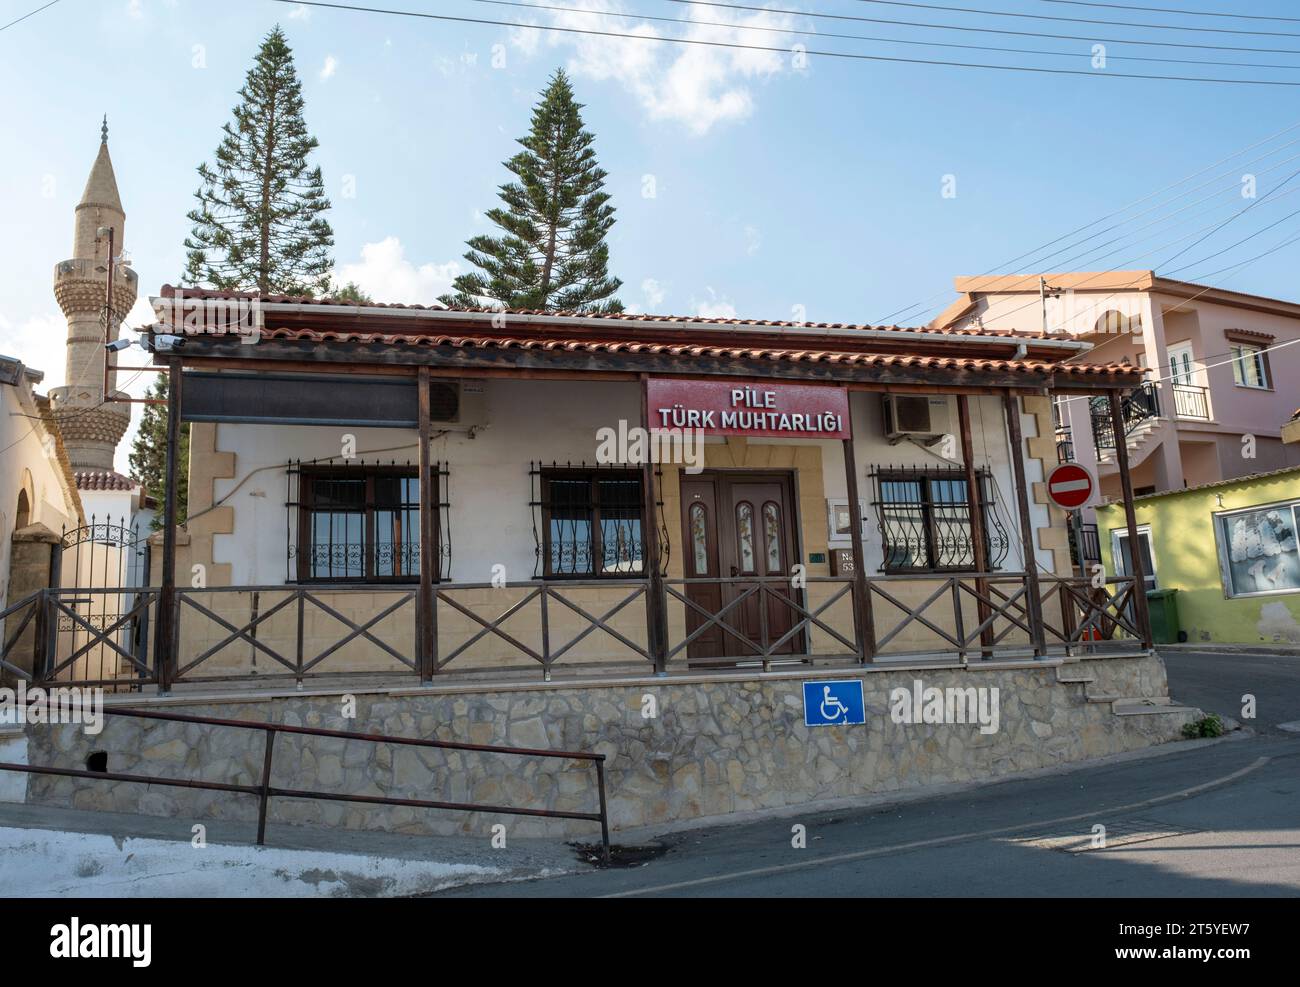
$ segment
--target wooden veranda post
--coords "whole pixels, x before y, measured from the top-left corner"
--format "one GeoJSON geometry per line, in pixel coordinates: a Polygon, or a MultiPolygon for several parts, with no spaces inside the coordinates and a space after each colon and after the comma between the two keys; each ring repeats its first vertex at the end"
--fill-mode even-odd
{"type": "Polygon", "coordinates": [[[1029,616],[1033,649],[1036,657],[1042,657],[1046,652],[1040,585],[1033,536],[1028,489],[1024,467],[1025,454],[1020,421],[1019,397],[1010,389],[1004,389],[1003,402],[1010,445],[1010,459],[1012,463],[1026,578],[1026,591],[1029,597],[1026,610],[1029,616]]]}
{"type": "MultiPolygon", "coordinates": [[[[862,523],[855,451],[852,437],[842,440],[846,477],[846,488],[851,526],[851,537],[854,572],[853,579],[854,616],[862,663],[874,662],[875,644],[875,635],[869,591],[865,573],[865,556],[862,534],[862,523]]],[[[850,418],[852,410],[850,402],[850,418]]]]}
{"type": "Polygon", "coordinates": [[[642,484],[644,551],[647,582],[646,586],[647,644],[657,673],[666,674],[668,636],[666,594],[661,572],[661,551],[657,513],[659,493],[655,464],[648,453],[654,444],[649,441],[651,426],[648,398],[648,374],[640,374],[641,398],[641,427],[645,430],[647,462],[642,464],[642,484]]]}
{"type": "Polygon", "coordinates": [[[1111,419],[1114,436],[1116,464],[1120,480],[1125,512],[1130,561],[1130,574],[1134,579],[1132,599],[1143,648],[1149,650],[1153,647],[1145,580],[1133,495],[1132,479],[1130,475],[1121,394],[1113,389],[1108,396],[1111,419]]]}
{"type": "MultiPolygon", "coordinates": [[[[975,465],[968,394],[957,395],[960,438],[970,510],[970,518],[973,543],[973,562],[977,573],[989,573],[989,564],[983,505],[983,492],[975,465]]],[[[985,626],[991,614],[988,580],[976,578],[976,591],[979,598],[977,608],[981,633],[982,656],[989,659],[994,642],[993,625],[985,626]]]]}
{"type": "Polygon", "coordinates": [[[437,619],[434,589],[434,567],[439,563],[434,553],[434,523],[437,506],[434,498],[435,478],[431,455],[431,413],[430,370],[426,365],[417,370],[419,430],[419,473],[420,579],[417,606],[418,666],[421,682],[431,681],[437,662],[437,619]]]}
{"type": "Polygon", "coordinates": [[[166,466],[163,519],[163,548],[162,569],[154,645],[154,662],[160,691],[166,692],[170,690],[177,662],[175,651],[175,623],[177,615],[175,592],[176,542],[179,442],[181,423],[181,400],[182,382],[181,361],[177,356],[168,359],[168,405],[166,435],[166,466]]]}

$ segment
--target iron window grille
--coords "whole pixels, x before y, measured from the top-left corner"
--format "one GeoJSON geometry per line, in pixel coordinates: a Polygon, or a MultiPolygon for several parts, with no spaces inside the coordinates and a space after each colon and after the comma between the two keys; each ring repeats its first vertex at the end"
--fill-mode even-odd
{"type": "MultiPolygon", "coordinates": [[[[530,463],[535,549],[534,578],[557,579],[637,578],[645,575],[645,510],[641,470],[614,465],[563,464],[530,463]]],[[[667,565],[667,533],[663,525],[662,502],[658,502],[662,567],[667,565]]]]}
{"type": "MultiPolygon", "coordinates": [[[[883,561],[879,571],[889,574],[975,570],[974,536],[967,480],[964,468],[877,467],[869,473],[874,483],[877,524],[882,537],[883,561]]],[[[978,470],[977,475],[979,490],[978,507],[984,520],[985,552],[990,572],[1000,569],[1008,554],[1010,545],[1006,530],[991,509],[991,476],[987,470],[978,470]]]]}
{"type": "MultiPolygon", "coordinates": [[[[411,583],[420,580],[419,468],[413,463],[349,461],[345,463],[290,461],[286,469],[287,485],[286,581],[296,583],[411,583]]],[[[449,502],[438,495],[446,489],[449,472],[441,462],[432,465],[432,501],[437,510],[432,557],[438,562],[434,581],[450,579],[451,547],[448,519],[449,502]]]]}

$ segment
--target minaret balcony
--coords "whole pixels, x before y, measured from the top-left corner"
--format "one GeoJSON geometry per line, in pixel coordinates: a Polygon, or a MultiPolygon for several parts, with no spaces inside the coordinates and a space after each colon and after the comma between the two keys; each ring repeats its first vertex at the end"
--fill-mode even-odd
{"type": "MultiPolygon", "coordinates": [[[[94,259],[77,258],[62,261],[55,265],[53,281],[55,296],[66,317],[100,312],[104,304],[106,281],[106,270],[102,262],[94,259]]],[[[138,293],[138,274],[128,266],[119,264],[114,269],[112,308],[120,321],[134,304],[138,293]]]]}

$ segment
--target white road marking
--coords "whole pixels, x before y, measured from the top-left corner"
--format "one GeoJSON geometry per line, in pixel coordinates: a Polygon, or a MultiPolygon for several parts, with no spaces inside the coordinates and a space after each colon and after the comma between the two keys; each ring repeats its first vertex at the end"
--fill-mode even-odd
{"type": "Polygon", "coordinates": [[[894,845],[832,855],[794,863],[776,865],[598,896],[605,898],[631,897],[798,870],[818,866],[859,860],[877,856],[980,839],[1108,815],[1113,815],[1185,798],[1232,782],[1258,769],[1270,761],[1270,757],[1262,756],[1249,765],[1223,777],[1165,795],[1125,805],[1074,815],[894,845]]]}

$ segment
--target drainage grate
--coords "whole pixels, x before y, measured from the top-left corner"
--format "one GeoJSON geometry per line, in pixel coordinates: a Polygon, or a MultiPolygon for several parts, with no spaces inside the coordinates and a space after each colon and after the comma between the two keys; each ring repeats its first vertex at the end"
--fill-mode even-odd
{"type": "Polygon", "coordinates": [[[1079,824],[1072,829],[1059,828],[1026,837],[1013,838],[1008,842],[1031,847],[1073,853],[1109,849],[1197,833],[1202,831],[1141,817],[1113,820],[1102,819],[1094,824],[1079,824]],[[1093,825],[1104,826],[1105,847],[1094,845],[1093,825]]]}

